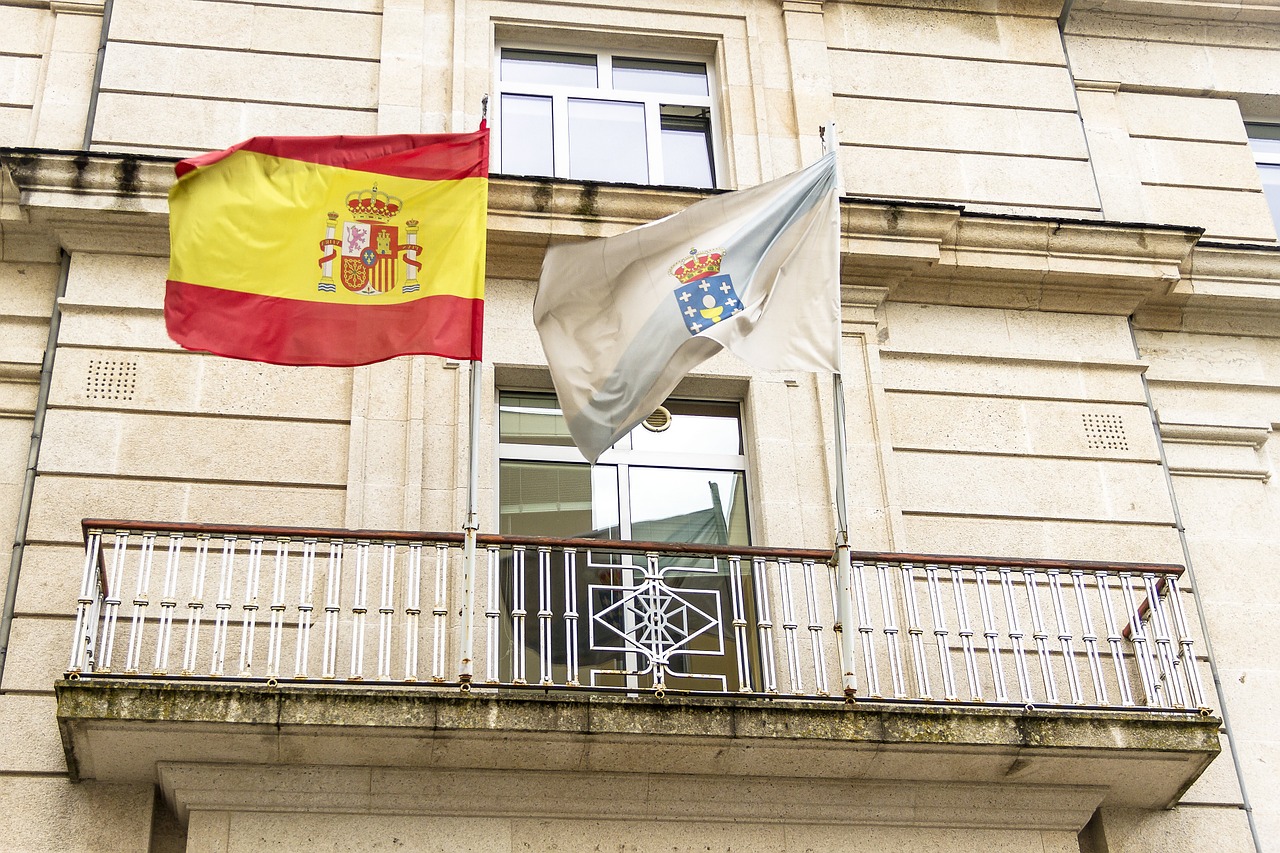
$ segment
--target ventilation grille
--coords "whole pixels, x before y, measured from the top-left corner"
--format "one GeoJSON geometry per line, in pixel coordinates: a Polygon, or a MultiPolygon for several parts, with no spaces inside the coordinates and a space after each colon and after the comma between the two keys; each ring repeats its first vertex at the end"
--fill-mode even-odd
{"type": "Polygon", "coordinates": [[[1088,447],[1092,449],[1128,450],[1129,446],[1122,416],[1116,414],[1098,413],[1082,413],[1084,431],[1088,447]]]}
{"type": "Polygon", "coordinates": [[[130,361],[116,361],[92,359],[89,363],[85,389],[86,396],[90,399],[103,400],[132,400],[135,392],[137,373],[137,363],[130,361]]]}
{"type": "Polygon", "coordinates": [[[671,424],[671,414],[665,407],[659,406],[642,422],[645,428],[652,432],[662,432],[669,428],[671,424]]]}

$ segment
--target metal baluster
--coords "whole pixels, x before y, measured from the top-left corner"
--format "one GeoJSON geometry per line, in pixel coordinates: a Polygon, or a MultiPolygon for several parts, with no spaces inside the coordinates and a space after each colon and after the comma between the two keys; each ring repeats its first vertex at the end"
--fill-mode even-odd
{"type": "Polygon", "coordinates": [[[553,684],[552,671],[552,624],[553,614],[551,608],[551,552],[549,547],[541,546],[538,550],[539,609],[537,614],[539,631],[539,658],[540,684],[549,685],[553,684]]]}
{"type": "Polygon", "coordinates": [[[312,624],[315,566],[317,539],[305,539],[303,543],[299,597],[298,631],[296,640],[295,659],[295,678],[302,679],[307,678],[307,667],[309,660],[309,643],[312,624]]]}
{"type": "Polygon", "coordinates": [[[143,630],[145,623],[145,615],[149,602],[149,586],[153,559],[156,534],[152,532],[143,533],[139,556],[139,567],[133,603],[134,607],[131,623],[129,641],[124,672],[135,675],[138,671],[143,642],[143,630]]]}
{"type": "Polygon", "coordinates": [[[112,563],[107,582],[108,588],[102,600],[102,610],[101,633],[98,646],[100,652],[96,670],[103,672],[110,672],[113,653],[118,612],[121,601],[120,588],[123,582],[123,572],[128,548],[129,532],[117,531],[113,543],[112,563]]]}
{"type": "Polygon", "coordinates": [[[396,543],[388,541],[382,544],[382,555],[381,592],[378,621],[379,625],[377,679],[381,681],[391,681],[391,666],[393,631],[395,572],[397,549],[396,543]]]}
{"type": "Polygon", "coordinates": [[[1129,678],[1124,660],[1123,637],[1119,631],[1110,599],[1110,576],[1108,572],[1101,571],[1096,574],[1096,581],[1107,634],[1107,638],[1123,706],[1131,706],[1135,704],[1129,684],[1129,678]]]}
{"type": "Polygon", "coordinates": [[[741,575],[741,557],[731,555],[728,559],[728,567],[733,617],[732,624],[736,655],[738,675],[739,691],[745,693],[752,692],[748,625],[746,615],[744,586],[741,575]]]}
{"type": "Polygon", "coordinates": [[[576,550],[567,548],[562,552],[563,562],[565,597],[565,609],[564,613],[566,641],[566,682],[568,686],[580,686],[579,675],[579,619],[576,574],[576,550]]]}
{"type": "Polygon", "coordinates": [[[352,629],[349,678],[355,680],[363,680],[364,644],[367,610],[368,567],[370,543],[366,541],[356,543],[354,580],[355,594],[352,610],[352,629]]]}
{"type": "Polygon", "coordinates": [[[1095,700],[1102,706],[1110,705],[1102,670],[1101,657],[1087,600],[1084,572],[1078,569],[1071,570],[1072,584],[1082,625],[1082,637],[1094,690],[1095,700]]]}
{"type": "Polygon", "coordinates": [[[281,662],[286,605],[285,598],[289,557],[289,538],[281,537],[276,540],[269,627],[266,673],[270,677],[278,677],[281,673],[281,662]]]}
{"type": "Polygon", "coordinates": [[[500,679],[499,665],[501,616],[500,601],[500,551],[492,546],[488,551],[488,573],[489,577],[486,609],[487,635],[486,657],[487,681],[491,683],[498,683],[500,679]]]}
{"type": "Polygon", "coordinates": [[[953,596],[956,608],[958,623],[958,631],[970,692],[970,698],[974,701],[983,702],[983,693],[978,673],[978,668],[973,640],[974,633],[970,625],[968,609],[963,588],[962,568],[953,565],[948,567],[952,583],[953,596]]]}
{"type": "Polygon", "coordinates": [[[771,615],[770,589],[767,585],[767,564],[764,557],[752,557],[753,579],[757,593],[757,627],[760,652],[762,688],[769,693],[777,693],[776,663],[771,615]]]}
{"type": "Polygon", "coordinates": [[[876,566],[881,595],[882,612],[884,619],[884,628],[891,678],[894,688],[894,698],[906,698],[904,667],[899,642],[894,603],[894,597],[891,592],[891,582],[888,563],[879,562],[876,566]]]}
{"type": "Polygon", "coordinates": [[[814,662],[816,693],[823,696],[829,695],[829,691],[822,632],[823,628],[819,614],[813,573],[814,563],[810,558],[802,562],[802,574],[806,596],[807,611],[809,620],[808,628],[811,640],[811,652],[814,662]]]}
{"type": "Polygon", "coordinates": [[[1021,698],[1024,703],[1030,704],[1034,702],[1023,644],[1024,634],[1022,630],[1013,591],[1012,569],[1003,565],[999,570],[1001,587],[1005,604],[1006,616],[1009,627],[1009,634],[1014,655],[1015,669],[1018,679],[1021,698]]]}
{"type": "Polygon", "coordinates": [[[933,564],[925,564],[926,586],[929,598],[941,673],[943,680],[944,698],[953,702],[958,698],[954,680],[954,674],[950,658],[949,643],[949,632],[946,625],[937,575],[938,567],[933,564]]]}
{"type": "Polygon", "coordinates": [[[249,560],[245,588],[245,597],[240,656],[240,676],[250,676],[252,672],[253,656],[257,612],[263,538],[255,535],[250,541],[249,560]]]}
{"type": "MultiPolygon", "coordinates": [[[[666,587],[664,570],[659,567],[659,555],[655,552],[647,552],[645,556],[646,564],[644,575],[644,597],[647,607],[646,611],[650,616],[661,612],[664,599],[662,592],[666,587]]],[[[654,678],[652,687],[656,690],[663,690],[666,686],[666,676],[670,669],[671,660],[670,649],[673,644],[665,630],[655,630],[649,633],[651,639],[648,645],[648,652],[653,665],[654,678]]],[[[632,640],[640,640],[641,634],[637,626],[631,629],[632,640]]]]}
{"type": "Polygon", "coordinates": [[[1064,657],[1064,668],[1067,676],[1072,702],[1076,704],[1083,704],[1083,698],[1073,644],[1074,636],[1068,621],[1062,597],[1061,584],[1061,572],[1057,569],[1049,569],[1047,572],[1050,595],[1059,632],[1058,636],[1064,657]]]}
{"type": "Polygon", "coordinates": [[[526,684],[524,646],[525,620],[527,613],[525,606],[525,580],[524,576],[526,555],[525,546],[515,546],[513,550],[512,579],[512,644],[513,684],[526,684]]]}
{"type": "Polygon", "coordinates": [[[932,692],[927,669],[923,639],[923,629],[920,621],[918,607],[916,602],[912,563],[901,563],[898,568],[902,586],[903,602],[906,610],[908,635],[911,647],[919,699],[932,700],[932,692]]]}
{"type": "Polygon", "coordinates": [[[992,673],[997,702],[1005,702],[1009,701],[1003,667],[1000,660],[999,637],[990,598],[989,582],[987,577],[988,567],[978,565],[975,570],[979,592],[979,600],[988,660],[992,673]]]}
{"type": "Polygon", "coordinates": [[[327,564],[326,591],[324,610],[324,641],[322,655],[322,668],[321,677],[325,679],[336,679],[336,659],[339,640],[338,634],[340,607],[341,581],[344,553],[344,544],[342,540],[332,540],[329,544],[329,556],[327,564]]]}
{"type": "Polygon", "coordinates": [[[1180,653],[1191,702],[1197,708],[1206,707],[1199,676],[1192,640],[1181,602],[1181,596],[1177,584],[1177,578],[1171,578],[1172,589],[1169,598],[1170,610],[1178,633],[1180,653]]]}
{"type": "Polygon", "coordinates": [[[209,541],[209,534],[201,534],[197,536],[194,556],[194,564],[191,592],[188,603],[188,616],[182,675],[189,676],[194,675],[198,650],[199,630],[204,603],[203,598],[207,569],[209,541]]]}
{"type": "Polygon", "coordinates": [[[1043,680],[1049,703],[1059,703],[1059,696],[1052,668],[1048,645],[1048,635],[1043,620],[1039,602],[1037,581],[1034,570],[1021,569],[1027,594],[1034,641],[1043,680]]]}
{"type": "Polygon", "coordinates": [[[784,642],[790,679],[790,692],[797,694],[804,692],[803,681],[800,670],[796,634],[798,627],[793,610],[791,598],[791,564],[789,559],[781,557],[778,561],[779,573],[778,571],[783,621],[782,625],[784,642]]]}
{"type": "Polygon", "coordinates": [[[162,585],[155,655],[152,670],[155,675],[167,674],[172,634],[172,624],[178,602],[176,598],[182,546],[184,539],[182,534],[170,534],[166,564],[165,577],[162,585]]]}
{"type": "Polygon", "coordinates": [[[225,656],[229,613],[232,606],[231,602],[233,567],[237,540],[235,536],[226,536],[223,540],[223,550],[217,596],[215,602],[215,614],[210,666],[210,676],[222,676],[225,665],[225,656]]]}
{"type": "Polygon", "coordinates": [[[77,600],[76,615],[71,652],[67,671],[77,673],[92,669],[94,662],[94,641],[97,626],[91,616],[101,593],[100,577],[97,569],[102,535],[101,531],[90,531],[86,539],[85,560],[79,596],[77,600]]]}
{"type": "Polygon", "coordinates": [[[1133,578],[1130,572],[1119,572],[1121,591],[1129,624],[1130,640],[1133,646],[1138,669],[1147,706],[1164,706],[1156,682],[1142,615],[1134,600],[1133,578]]]}
{"type": "Polygon", "coordinates": [[[1158,578],[1154,573],[1145,573],[1143,577],[1150,606],[1149,610],[1158,659],[1163,673],[1170,704],[1176,707],[1186,707],[1186,698],[1178,671],[1177,657],[1173,652],[1168,623],[1163,602],[1162,589],[1167,589],[1171,582],[1166,578],[1158,578]]]}
{"type": "MultiPolygon", "coordinates": [[[[441,682],[446,680],[448,628],[448,608],[447,603],[451,552],[447,543],[438,543],[436,547],[436,573],[435,604],[432,612],[434,633],[433,642],[433,664],[432,681],[441,682]]],[[[416,633],[414,643],[414,667],[416,672],[417,661],[416,633]]]]}
{"type": "Polygon", "coordinates": [[[419,624],[422,613],[422,542],[411,542],[408,546],[408,558],[404,576],[404,681],[417,681],[417,649],[419,624]]]}
{"type": "Polygon", "coordinates": [[[865,564],[861,561],[852,561],[852,582],[858,613],[859,622],[858,631],[863,654],[864,665],[868,678],[871,697],[878,698],[882,697],[877,660],[874,653],[873,641],[874,627],[871,620],[864,576],[865,564]]]}

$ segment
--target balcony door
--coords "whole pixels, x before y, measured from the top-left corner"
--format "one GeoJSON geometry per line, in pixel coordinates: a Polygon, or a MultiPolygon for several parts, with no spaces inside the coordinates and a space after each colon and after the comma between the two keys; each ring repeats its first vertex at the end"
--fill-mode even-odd
{"type": "MultiPolygon", "coordinates": [[[[738,405],[721,402],[668,401],[657,415],[628,434],[590,467],[574,446],[553,395],[505,392],[499,396],[499,526],[502,534],[715,545],[749,545],[745,468],[738,405]]],[[[734,607],[754,607],[749,563],[732,568],[728,559],[655,558],[582,548],[569,575],[558,565],[551,573],[553,683],[576,682],[566,645],[571,630],[577,630],[577,684],[608,688],[653,687],[718,692],[743,690],[732,623],[734,607]],[[577,613],[576,627],[563,617],[577,613]]],[[[539,578],[527,554],[504,557],[500,580],[503,615],[534,610],[539,578]]],[[[535,620],[503,620],[509,638],[523,633],[525,641],[501,644],[507,649],[503,680],[518,675],[515,656],[525,656],[525,672],[538,673],[541,653],[535,620]]]]}

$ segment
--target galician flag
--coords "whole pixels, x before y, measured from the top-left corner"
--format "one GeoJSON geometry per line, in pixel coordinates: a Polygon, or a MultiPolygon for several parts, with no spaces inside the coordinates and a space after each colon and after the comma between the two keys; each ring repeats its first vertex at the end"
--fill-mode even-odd
{"type": "Polygon", "coordinates": [[[839,346],[838,209],[835,154],[829,154],[802,171],[757,187],[704,199],[681,212],[614,237],[552,247],[546,255],[534,304],[534,321],[540,335],[560,404],[575,443],[591,462],[662,403],[686,373],[724,348],[764,370],[837,371],[839,346]]]}
{"type": "Polygon", "coordinates": [[[406,354],[432,354],[471,361],[481,357],[488,178],[489,132],[485,127],[475,133],[354,137],[257,137],[228,149],[181,161],[170,197],[171,257],[164,314],[170,336],[184,348],[274,364],[355,366],[406,354]]]}

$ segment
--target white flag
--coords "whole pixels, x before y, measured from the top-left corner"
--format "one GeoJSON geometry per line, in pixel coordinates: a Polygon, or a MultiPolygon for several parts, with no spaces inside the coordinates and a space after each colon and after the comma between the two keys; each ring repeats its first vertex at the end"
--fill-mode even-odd
{"type": "Polygon", "coordinates": [[[662,403],[686,373],[725,347],[757,368],[768,370],[837,371],[839,338],[839,232],[835,154],[829,154],[807,169],[757,187],[707,198],[681,212],[614,237],[552,247],[544,260],[533,314],[564,416],[575,443],[591,462],[662,403]]]}

